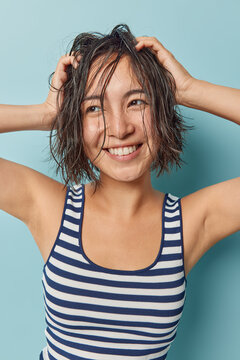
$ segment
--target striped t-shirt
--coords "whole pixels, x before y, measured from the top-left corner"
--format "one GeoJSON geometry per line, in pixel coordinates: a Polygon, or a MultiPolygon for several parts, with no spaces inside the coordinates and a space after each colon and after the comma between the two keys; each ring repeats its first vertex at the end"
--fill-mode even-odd
{"type": "Polygon", "coordinates": [[[40,360],[165,360],[168,351],[176,335],[177,327],[183,311],[187,281],[184,270],[182,218],[180,198],[169,193],[165,194],[162,212],[162,224],[161,245],[155,261],[149,266],[139,270],[123,270],[109,269],[93,263],[84,252],[81,239],[81,231],[84,212],[85,188],[84,184],[79,184],[72,186],[68,186],[65,201],[60,228],[55,242],[43,269],[42,278],[46,325],[46,346],[40,354],[40,360]]]}

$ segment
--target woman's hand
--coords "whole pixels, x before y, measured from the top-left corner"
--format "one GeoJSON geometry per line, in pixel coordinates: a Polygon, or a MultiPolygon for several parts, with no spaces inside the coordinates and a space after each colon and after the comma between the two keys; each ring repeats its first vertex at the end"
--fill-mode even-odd
{"type": "Polygon", "coordinates": [[[183,99],[187,98],[187,93],[191,87],[195,79],[191,76],[188,72],[175,58],[173,54],[169,51],[161,44],[157,38],[153,37],[137,37],[138,45],[137,43],[136,48],[139,52],[143,47],[148,47],[157,57],[159,61],[173,76],[175,80],[176,84],[176,93],[175,95],[177,103],[184,106],[185,100],[183,99]]]}
{"type": "MultiPolygon", "coordinates": [[[[81,56],[79,55],[76,60],[75,55],[67,55],[69,54],[61,56],[59,60],[54,74],[52,78],[51,85],[47,98],[43,104],[42,104],[44,111],[43,121],[42,126],[43,124],[43,130],[50,130],[52,122],[55,117],[57,113],[57,99],[58,89],[60,89],[62,85],[66,82],[67,78],[67,74],[66,70],[69,65],[72,65],[76,69],[80,60],[81,56]]],[[[60,108],[63,100],[63,92],[61,92],[59,99],[59,106],[60,108]]]]}
{"type": "Polygon", "coordinates": [[[234,122],[240,126],[240,90],[233,88],[212,84],[206,81],[195,79],[187,71],[175,58],[172,53],[167,50],[155,37],[137,37],[138,44],[136,46],[137,51],[145,47],[149,47],[152,52],[156,55],[160,62],[168,71],[172,73],[176,83],[176,92],[175,96],[178,104],[210,113],[234,122]]]}

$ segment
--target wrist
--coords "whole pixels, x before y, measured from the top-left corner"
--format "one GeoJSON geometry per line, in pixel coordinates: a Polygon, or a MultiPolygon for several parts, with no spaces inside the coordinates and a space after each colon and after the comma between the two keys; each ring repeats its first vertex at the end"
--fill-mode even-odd
{"type": "Polygon", "coordinates": [[[185,89],[181,93],[179,97],[180,97],[179,105],[181,105],[192,108],[197,108],[198,106],[198,101],[201,96],[205,81],[194,78],[191,78],[186,85],[185,89]]]}
{"type": "Polygon", "coordinates": [[[39,130],[48,131],[51,129],[51,125],[53,120],[56,115],[56,111],[55,110],[52,106],[45,102],[41,104],[40,103],[41,121],[41,129],[39,130]]]}

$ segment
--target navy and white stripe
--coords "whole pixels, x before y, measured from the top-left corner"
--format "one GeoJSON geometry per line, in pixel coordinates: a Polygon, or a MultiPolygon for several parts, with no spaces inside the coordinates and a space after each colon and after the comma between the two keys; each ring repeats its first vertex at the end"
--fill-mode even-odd
{"type": "Polygon", "coordinates": [[[85,190],[84,183],[72,187],[68,186],[61,223],[57,237],[43,270],[42,282],[47,326],[45,332],[47,345],[40,354],[40,360],[164,360],[176,335],[177,327],[184,307],[186,286],[187,282],[184,271],[181,204],[179,198],[169,193],[165,194],[162,212],[162,237],[159,252],[154,262],[149,266],[143,269],[130,271],[109,269],[93,263],[82,250],[81,233],[84,206],[85,190]]]}

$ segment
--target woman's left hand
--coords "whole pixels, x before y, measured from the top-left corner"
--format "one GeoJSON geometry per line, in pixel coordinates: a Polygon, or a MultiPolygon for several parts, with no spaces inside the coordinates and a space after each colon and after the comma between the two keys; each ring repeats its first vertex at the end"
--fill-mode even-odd
{"type": "Polygon", "coordinates": [[[179,105],[184,105],[184,98],[187,97],[187,93],[196,79],[191,76],[188,72],[175,58],[173,54],[169,51],[161,44],[157,38],[153,37],[148,37],[142,36],[144,37],[137,37],[136,39],[138,43],[135,48],[139,51],[144,47],[148,47],[157,57],[159,61],[173,76],[175,80],[176,84],[176,95],[175,93],[176,100],[179,105]]]}

